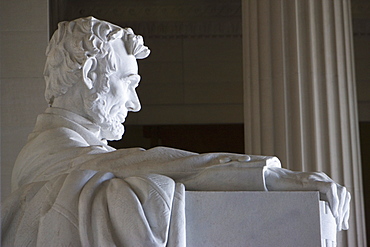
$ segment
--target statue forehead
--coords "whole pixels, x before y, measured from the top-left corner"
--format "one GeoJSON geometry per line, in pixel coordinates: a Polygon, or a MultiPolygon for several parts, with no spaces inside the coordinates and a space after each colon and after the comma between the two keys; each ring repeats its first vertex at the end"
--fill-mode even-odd
{"type": "Polygon", "coordinates": [[[116,70],[122,75],[120,76],[126,76],[139,73],[138,72],[138,66],[137,61],[134,55],[128,54],[125,48],[124,41],[120,39],[115,40],[110,42],[111,43],[112,55],[116,61],[116,66],[117,66],[116,70]]]}

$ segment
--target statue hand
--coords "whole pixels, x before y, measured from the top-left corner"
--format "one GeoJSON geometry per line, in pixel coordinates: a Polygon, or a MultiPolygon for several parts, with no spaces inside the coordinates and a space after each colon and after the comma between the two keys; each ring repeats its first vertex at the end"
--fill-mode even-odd
{"type": "Polygon", "coordinates": [[[351,197],[346,188],[336,183],[324,173],[320,172],[296,172],[281,168],[272,167],[266,169],[265,176],[266,186],[268,190],[277,191],[320,191],[320,199],[327,201],[336,220],[338,231],[342,230],[346,230],[349,228],[348,223],[350,211],[350,203],[351,197]]]}

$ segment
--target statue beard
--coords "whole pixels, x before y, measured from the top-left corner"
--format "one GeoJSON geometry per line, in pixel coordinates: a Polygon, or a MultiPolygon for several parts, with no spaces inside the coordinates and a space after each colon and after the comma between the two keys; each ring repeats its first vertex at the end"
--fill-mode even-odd
{"type": "Polygon", "coordinates": [[[100,127],[100,135],[101,139],[110,140],[108,141],[118,140],[122,139],[123,133],[124,135],[125,130],[123,125],[117,117],[118,116],[111,116],[109,110],[107,106],[106,101],[107,96],[103,94],[99,93],[95,93],[89,97],[85,98],[84,102],[85,110],[91,121],[100,127]]]}

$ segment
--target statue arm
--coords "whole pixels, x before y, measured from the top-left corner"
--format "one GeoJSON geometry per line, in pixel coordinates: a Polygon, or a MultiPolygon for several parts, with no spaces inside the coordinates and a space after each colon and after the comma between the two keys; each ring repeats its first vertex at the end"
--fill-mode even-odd
{"type": "Polygon", "coordinates": [[[281,165],[277,157],[253,156],[239,154],[221,153],[213,153],[199,154],[171,148],[161,147],[157,147],[148,150],[136,149],[127,150],[123,149],[107,153],[90,156],[88,161],[84,163],[79,167],[82,169],[88,169],[113,172],[116,176],[123,177],[128,177],[151,173],[164,175],[170,177],[176,181],[184,184],[188,190],[266,190],[264,178],[264,171],[266,167],[273,166],[277,167],[281,165]]]}

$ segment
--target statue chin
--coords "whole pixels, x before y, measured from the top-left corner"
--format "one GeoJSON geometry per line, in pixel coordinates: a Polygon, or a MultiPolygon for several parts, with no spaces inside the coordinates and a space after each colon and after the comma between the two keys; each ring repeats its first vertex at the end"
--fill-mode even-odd
{"type": "Polygon", "coordinates": [[[101,127],[101,138],[109,141],[120,140],[121,140],[123,135],[125,131],[123,124],[122,124],[118,122],[113,122],[115,123],[111,123],[108,127],[101,127]]]}
{"type": "Polygon", "coordinates": [[[124,125],[121,122],[107,114],[102,115],[100,114],[96,114],[93,118],[93,122],[99,126],[100,126],[100,132],[99,136],[101,140],[109,140],[107,141],[121,140],[123,135],[125,131],[124,125]]]}

